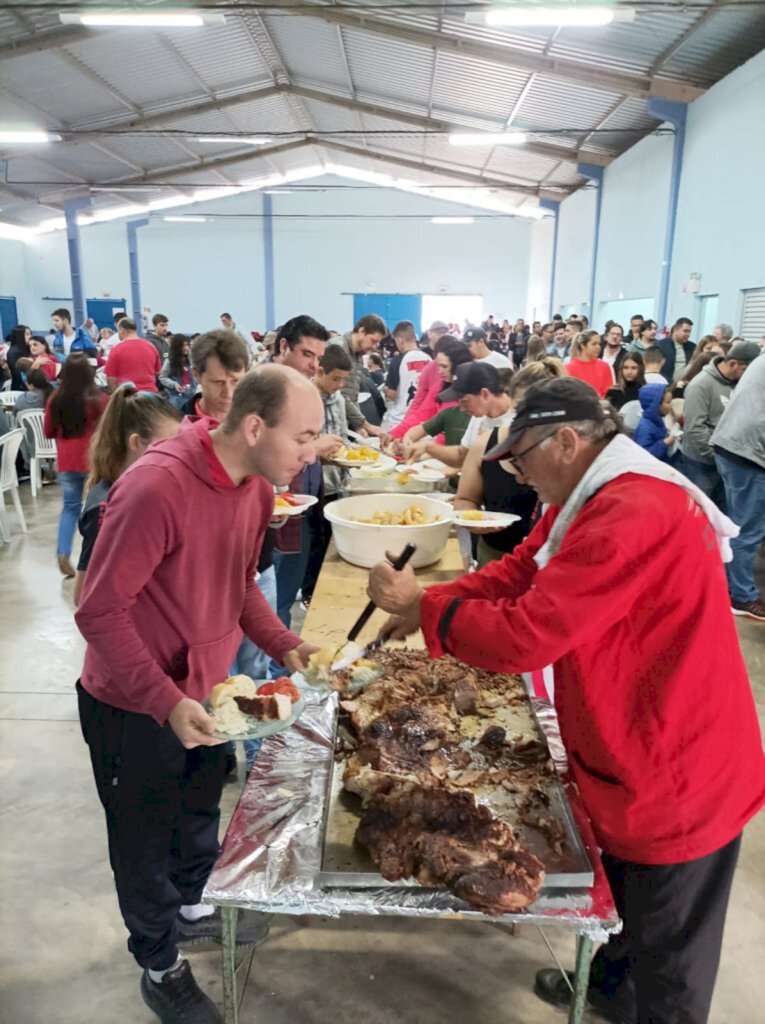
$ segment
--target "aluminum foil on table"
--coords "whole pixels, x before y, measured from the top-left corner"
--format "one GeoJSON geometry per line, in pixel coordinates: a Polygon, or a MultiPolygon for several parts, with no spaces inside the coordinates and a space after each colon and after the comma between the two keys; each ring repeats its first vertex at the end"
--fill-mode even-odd
{"type": "Polygon", "coordinates": [[[208,902],[282,914],[338,917],[345,914],[484,920],[509,924],[532,923],[562,927],[601,941],[621,928],[588,820],[574,787],[568,783],[565,756],[554,711],[547,702],[533,699],[534,710],[549,742],[551,755],[564,781],[578,828],[594,868],[595,878],[593,889],[556,890],[542,896],[530,907],[518,913],[490,916],[480,913],[446,890],[388,886],[362,889],[320,888],[315,882],[321,868],[326,793],[333,763],[337,696],[310,695],[303,715],[293,727],[265,740],[230,822],[220,855],[208,881],[203,898],[208,902]]]}

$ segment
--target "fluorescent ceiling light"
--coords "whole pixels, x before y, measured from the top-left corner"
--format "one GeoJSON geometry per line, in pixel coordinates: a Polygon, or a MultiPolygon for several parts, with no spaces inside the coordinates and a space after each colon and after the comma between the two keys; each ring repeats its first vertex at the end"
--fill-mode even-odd
{"type": "Polygon", "coordinates": [[[486,145],[490,146],[503,145],[523,145],[527,140],[526,133],[514,131],[503,132],[451,133],[448,138],[451,145],[461,146],[486,145]]]}
{"type": "Polygon", "coordinates": [[[615,20],[634,20],[634,10],[625,10],[617,15],[613,8],[598,6],[580,6],[573,3],[561,5],[519,5],[494,7],[479,14],[478,18],[485,24],[492,27],[596,27],[608,25],[615,20]]]}
{"type": "Polygon", "coordinates": [[[467,216],[437,216],[430,219],[432,224],[474,224],[474,218],[467,216]]]}
{"type": "Polygon", "coordinates": [[[237,143],[255,146],[267,145],[273,142],[272,138],[261,136],[205,136],[198,137],[196,141],[200,143],[213,143],[217,144],[224,143],[237,143]]]}
{"type": "Polygon", "coordinates": [[[12,130],[0,129],[0,143],[5,144],[44,144],[53,141],[60,141],[60,135],[53,134],[43,130],[12,130]]]}
{"type": "Polygon", "coordinates": [[[166,216],[162,219],[166,222],[181,223],[199,223],[206,222],[206,218],[204,216],[182,215],[175,216],[166,216]]]}
{"type": "Polygon", "coordinates": [[[190,11],[158,12],[130,10],[124,11],[97,11],[74,13],[59,13],[60,20],[66,24],[81,24],[88,27],[138,27],[171,28],[200,27],[204,25],[221,24],[225,23],[225,15],[221,13],[190,11]]]}
{"type": "Polygon", "coordinates": [[[291,189],[266,189],[263,194],[270,195],[275,195],[292,194],[293,190],[291,189]]]}

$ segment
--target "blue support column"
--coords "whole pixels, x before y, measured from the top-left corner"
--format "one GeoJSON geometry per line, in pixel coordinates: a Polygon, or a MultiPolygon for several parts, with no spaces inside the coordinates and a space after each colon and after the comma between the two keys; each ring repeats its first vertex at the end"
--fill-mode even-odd
{"type": "Polygon", "coordinates": [[[589,296],[589,318],[591,326],[594,322],[595,314],[594,304],[598,254],[602,206],[604,168],[596,165],[585,163],[578,163],[576,172],[596,183],[596,199],[595,220],[589,296]]]}
{"type": "Polygon", "coordinates": [[[142,328],[142,308],[140,292],[140,280],[138,256],[137,235],[138,229],[149,224],[148,217],[127,221],[127,231],[131,294],[131,301],[133,312],[133,318],[140,334],[142,328]]]}
{"type": "Polygon", "coordinates": [[[73,301],[73,323],[78,326],[85,321],[85,306],[81,262],[79,227],[77,221],[78,212],[91,206],[91,197],[83,197],[64,202],[64,210],[66,225],[68,250],[73,301]]]}
{"type": "Polygon", "coordinates": [[[274,270],[273,247],[273,232],[272,195],[263,194],[263,234],[265,285],[265,330],[272,330],[276,328],[275,315],[274,270]]]}
{"type": "Polygon", "coordinates": [[[560,201],[551,199],[541,198],[539,201],[540,208],[552,211],[554,219],[554,227],[552,259],[548,316],[548,320],[552,319],[554,308],[554,294],[556,279],[558,245],[560,201]]]}
{"type": "Polygon", "coordinates": [[[658,306],[656,319],[660,328],[666,325],[669,291],[677,213],[686,132],[687,104],[681,102],[651,97],[646,104],[649,115],[661,121],[672,124],[675,130],[670,185],[670,190],[658,306]]]}

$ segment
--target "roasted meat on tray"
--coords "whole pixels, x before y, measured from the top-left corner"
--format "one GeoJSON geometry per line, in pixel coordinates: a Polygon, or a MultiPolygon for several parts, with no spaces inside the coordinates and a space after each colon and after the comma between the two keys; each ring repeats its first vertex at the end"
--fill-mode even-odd
{"type": "Polygon", "coordinates": [[[496,815],[496,807],[514,807],[521,821],[531,795],[543,792],[543,782],[551,767],[546,745],[528,736],[530,709],[522,682],[515,677],[500,676],[469,668],[449,656],[432,661],[425,652],[394,650],[381,655],[385,675],[354,699],[342,702],[356,736],[356,749],[347,758],[343,779],[344,787],[362,798],[365,810],[355,839],[367,848],[384,878],[392,882],[411,877],[428,886],[445,886],[475,908],[490,914],[519,910],[534,901],[545,878],[542,863],[519,842],[510,824],[496,815]]]}
{"type": "Polygon", "coordinates": [[[356,838],[369,850],[383,877],[391,881],[413,877],[426,886],[446,886],[460,898],[485,913],[496,914],[523,909],[535,900],[544,879],[543,866],[536,856],[522,849],[509,826],[495,819],[487,808],[477,805],[471,793],[455,793],[390,779],[386,788],[377,792],[364,811],[356,838]]]}

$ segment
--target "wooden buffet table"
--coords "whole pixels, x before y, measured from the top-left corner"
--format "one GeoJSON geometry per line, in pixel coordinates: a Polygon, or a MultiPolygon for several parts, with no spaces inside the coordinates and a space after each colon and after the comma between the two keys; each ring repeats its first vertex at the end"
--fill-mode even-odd
{"type": "MultiPolygon", "coordinates": [[[[251,948],[237,964],[236,933],[238,909],[294,915],[366,916],[379,914],[475,919],[512,928],[515,923],[562,928],[577,935],[576,959],[572,999],[568,1014],[568,1024],[582,1024],[594,935],[601,940],[620,926],[587,818],[574,792],[569,792],[579,829],[594,868],[595,882],[592,890],[557,890],[524,911],[492,918],[467,908],[429,909],[434,896],[425,892],[418,897],[421,907],[406,908],[416,890],[403,889],[403,897],[393,893],[377,905],[368,890],[333,889],[326,893],[314,883],[320,864],[326,784],[322,778],[331,772],[335,735],[327,726],[329,704],[316,702],[307,706],[298,727],[272,737],[256,762],[237,805],[218,860],[205,889],[204,900],[222,908],[224,1024],[240,1024],[239,1005],[254,960],[251,948]],[[277,812],[276,803],[289,802],[277,812]]],[[[330,544],[301,633],[302,639],[320,646],[342,643],[366,604],[368,570],[345,563],[330,544]]],[[[415,573],[424,585],[451,581],[463,573],[462,560],[456,538],[450,538],[440,561],[415,573]]],[[[386,615],[377,610],[363,632],[359,642],[374,639],[386,615]]],[[[408,647],[423,648],[421,632],[407,639],[408,647]]],[[[556,724],[556,742],[551,749],[562,749],[556,724]]]]}
{"type": "MultiPolygon", "coordinates": [[[[342,560],[331,542],[328,549],[301,634],[302,640],[321,646],[340,645],[347,637],[348,633],[368,601],[366,592],[369,570],[352,565],[342,560]]],[[[441,559],[432,565],[415,571],[418,581],[424,585],[449,582],[463,574],[464,570],[457,540],[450,536],[441,559]]],[[[387,616],[383,611],[376,611],[358,639],[360,643],[374,639],[387,616]]],[[[407,639],[406,646],[416,648],[424,647],[423,635],[419,632],[407,639]]]]}

